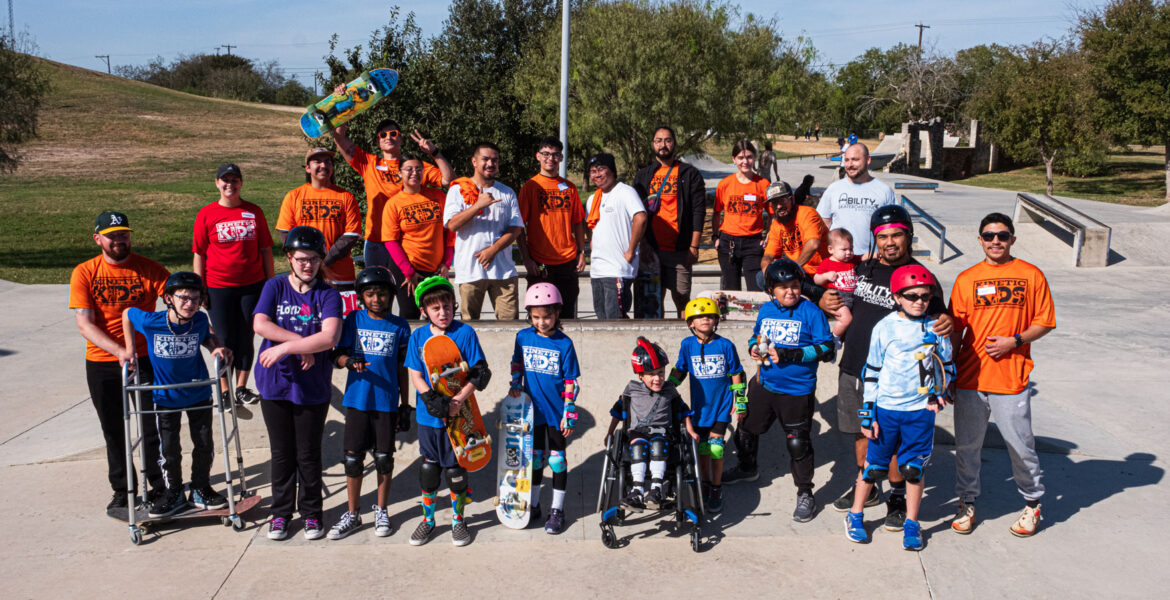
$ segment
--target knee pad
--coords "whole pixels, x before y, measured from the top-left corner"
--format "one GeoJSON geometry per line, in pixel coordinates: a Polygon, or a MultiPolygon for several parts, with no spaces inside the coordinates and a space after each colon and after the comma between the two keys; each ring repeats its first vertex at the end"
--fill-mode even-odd
{"type": "Polygon", "coordinates": [[[468,473],[463,467],[451,467],[444,470],[449,489],[452,493],[461,494],[467,491],[468,487],[468,473]]]}
{"type": "Polygon", "coordinates": [[[907,463],[899,465],[899,471],[908,483],[919,483],[923,475],[923,463],[918,459],[914,459],[907,463]]]}
{"type": "Polygon", "coordinates": [[[552,450],[548,461],[549,467],[554,474],[559,473],[564,473],[567,469],[567,462],[563,451],[552,450]]]}
{"type": "Polygon", "coordinates": [[[667,460],[667,440],[663,437],[659,436],[651,439],[650,444],[650,455],[652,460],[667,460]]]}
{"type": "Polygon", "coordinates": [[[393,454],[389,453],[382,453],[377,452],[373,453],[376,472],[381,475],[387,475],[392,474],[394,465],[393,454]]]}
{"type": "Polygon", "coordinates": [[[346,453],[344,457],[344,471],[346,476],[355,478],[362,477],[364,469],[364,453],[360,454],[352,454],[346,453]]]}
{"type": "Polygon", "coordinates": [[[725,454],[724,441],[723,437],[715,437],[704,443],[709,446],[709,453],[711,458],[715,460],[722,460],[725,454]]]}
{"type": "Polygon", "coordinates": [[[643,463],[648,462],[649,456],[648,447],[650,443],[642,438],[631,443],[629,449],[631,460],[635,463],[643,463]]]}
{"type": "Polygon", "coordinates": [[[543,469],[544,465],[543,455],[544,451],[542,450],[533,450],[532,467],[534,472],[543,469]]]}
{"type": "Polygon", "coordinates": [[[808,434],[798,433],[787,437],[786,442],[788,450],[793,461],[800,461],[812,455],[812,449],[811,440],[805,436],[808,434]]]}
{"type": "Polygon", "coordinates": [[[886,478],[889,471],[888,466],[876,465],[867,465],[863,472],[863,480],[871,484],[886,478]]]}
{"type": "Polygon", "coordinates": [[[424,459],[420,467],[420,484],[423,491],[429,493],[433,493],[438,490],[441,482],[441,467],[436,463],[424,459]]]}
{"type": "Polygon", "coordinates": [[[711,454],[710,442],[706,441],[702,441],[697,444],[697,451],[700,456],[710,456],[711,454]]]}

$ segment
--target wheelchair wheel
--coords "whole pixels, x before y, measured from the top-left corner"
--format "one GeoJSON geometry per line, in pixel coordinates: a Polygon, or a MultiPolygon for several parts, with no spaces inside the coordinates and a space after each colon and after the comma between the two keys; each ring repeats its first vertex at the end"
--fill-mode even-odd
{"type": "Polygon", "coordinates": [[[699,524],[694,524],[691,531],[690,537],[692,550],[695,552],[700,552],[701,530],[699,524]]]}
{"type": "Polygon", "coordinates": [[[603,523],[601,526],[602,531],[601,536],[602,542],[605,547],[611,549],[615,549],[619,547],[619,543],[613,528],[612,526],[603,523]]]}

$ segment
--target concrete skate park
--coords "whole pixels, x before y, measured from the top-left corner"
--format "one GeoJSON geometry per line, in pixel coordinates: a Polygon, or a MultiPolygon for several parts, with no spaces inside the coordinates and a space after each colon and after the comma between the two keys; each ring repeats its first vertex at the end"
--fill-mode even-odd
{"type": "MultiPolygon", "coordinates": [[[[153,528],[141,545],[132,545],[125,525],[102,514],[109,496],[102,439],[85,383],[83,343],[67,305],[67,286],[0,283],[0,411],[0,503],[7,509],[9,534],[0,554],[9,574],[3,597],[335,597],[550,594],[576,598],[614,595],[816,597],[972,598],[977,597],[1149,597],[1170,583],[1170,574],[1159,565],[1169,546],[1163,515],[1170,506],[1164,477],[1170,445],[1164,429],[1170,415],[1163,379],[1170,368],[1166,323],[1170,316],[1170,205],[1152,209],[1060,199],[1112,229],[1105,267],[1074,267],[1072,235],[1051,223],[1018,223],[1015,255],[1041,266],[1049,279],[1057,309],[1057,329],[1034,346],[1033,417],[1046,488],[1041,529],[1033,538],[1017,539],[1007,530],[1024,505],[1011,480],[1010,462],[993,424],[985,444],[978,526],[970,536],[955,535],[948,526],[955,509],[952,412],[940,414],[921,516],[927,547],[920,553],[902,551],[900,534],[880,530],[881,506],[866,512],[872,543],[853,545],[843,535],[842,516],[828,506],[855,477],[850,439],[834,431],[837,369],[830,364],[819,367],[819,413],[814,432],[818,513],[810,524],[791,521],[795,498],[781,433],[775,427],[761,442],[761,480],[726,487],[724,513],[708,517],[699,554],[669,517],[637,516],[616,530],[623,547],[603,548],[595,510],[608,408],[631,375],[628,353],[636,334],[664,343],[673,357],[687,330],[681,321],[593,321],[588,285],[582,286],[582,320],[566,324],[582,363],[581,427],[569,442],[568,529],[555,537],[538,527],[512,531],[498,524],[492,504],[494,467],[472,474],[473,502],[466,513],[474,539],[470,547],[454,548],[444,527],[422,548],[407,545],[418,518],[418,455],[413,432],[400,437],[390,511],[396,530],[389,538],[375,538],[368,518],[374,495],[373,477],[367,478],[362,503],[366,527],[342,541],[304,541],[298,519],[288,541],[266,539],[268,442],[258,406],[250,419],[240,421],[248,486],[266,498],[239,533],[211,519],[153,528]]],[[[938,237],[918,226],[916,250],[948,289],[958,273],[983,258],[976,237],[978,220],[991,210],[1013,214],[1017,193],[939,182],[936,191],[896,189],[947,229],[943,256],[938,256],[938,237]]],[[[345,509],[340,400],[346,372],[338,370],[325,443],[326,527],[345,509]]],[[[496,376],[479,400],[490,424],[507,385],[507,366],[518,324],[487,321],[475,325],[496,376]]],[[[808,172],[816,176],[815,194],[836,176],[816,161],[780,161],[781,176],[795,184],[808,172]]],[[[743,349],[752,323],[724,322],[719,330],[743,349]]],[[[709,159],[699,164],[711,189],[732,168],[709,159]]],[[[439,495],[437,521],[449,522],[450,501],[439,495]]],[[[695,290],[716,289],[718,276],[699,276],[695,290]]],[[[216,457],[212,484],[224,492],[220,457],[216,457]]],[[[878,174],[889,183],[927,179],[878,174]]]]}

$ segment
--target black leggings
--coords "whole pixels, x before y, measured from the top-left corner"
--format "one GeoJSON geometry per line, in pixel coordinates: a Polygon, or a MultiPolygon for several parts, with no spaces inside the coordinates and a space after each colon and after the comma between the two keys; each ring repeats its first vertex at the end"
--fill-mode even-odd
{"type": "MultiPolygon", "coordinates": [[[[567,443],[561,431],[552,426],[546,425],[539,425],[533,429],[533,445],[534,451],[540,451],[543,457],[541,469],[533,468],[532,481],[533,485],[540,485],[543,480],[544,466],[548,464],[548,460],[550,456],[549,450],[555,450],[565,453],[567,443]]],[[[553,473],[553,489],[564,491],[567,486],[567,469],[559,473],[553,473]]]]}
{"type": "MultiPolygon", "coordinates": [[[[747,446],[752,447],[758,452],[758,444],[751,444],[767,431],[774,422],[779,421],[789,443],[790,465],[795,485],[799,491],[810,493],[813,487],[814,455],[811,445],[811,428],[816,406],[815,394],[791,395],[772,392],[760,384],[757,378],[751,378],[748,389],[748,412],[736,434],[742,434],[747,440],[737,440],[737,443],[748,442],[747,446]],[[792,445],[797,438],[805,442],[804,456],[799,461],[792,457],[792,445]]],[[[745,462],[755,463],[755,456],[745,462]]],[[[741,463],[745,461],[741,453],[741,463]]]]}
{"type": "Polygon", "coordinates": [[[254,347],[253,314],[265,281],[252,284],[229,288],[209,288],[210,307],[208,311],[213,330],[220,340],[233,354],[232,367],[238,371],[251,371],[254,357],[254,347]]]}
{"type": "Polygon", "coordinates": [[[566,319],[575,319],[577,311],[577,302],[579,294],[579,277],[576,268],[577,261],[575,258],[567,262],[557,265],[548,265],[538,264],[538,272],[527,274],[527,282],[529,286],[539,282],[545,282],[552,283],[562,295],[562,306],[559,318],[566,319]]]}
{"type": "Polygon", "coordinates": [[[321,518],[323,499],[323,482],[322,438],[330,404],[326,402],[312,405],[298,405],[291,402],[264,399],[260,403],[269,438],[271,453],[270,463],[272,494],[271,517],[290,518],[294,510],[298,510],[302,518],[321,518]]]}

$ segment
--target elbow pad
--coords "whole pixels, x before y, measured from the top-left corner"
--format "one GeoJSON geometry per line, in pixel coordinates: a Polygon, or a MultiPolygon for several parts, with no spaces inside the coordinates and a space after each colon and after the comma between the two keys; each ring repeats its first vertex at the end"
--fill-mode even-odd
{"type": "Polygon", "coordinates": [[[477,391],[483,391],[491,380],[491,372],[487,365],[486,361],[480,361],[470,368],[469,375],[467,381],[473,385],[477,391]]]}

